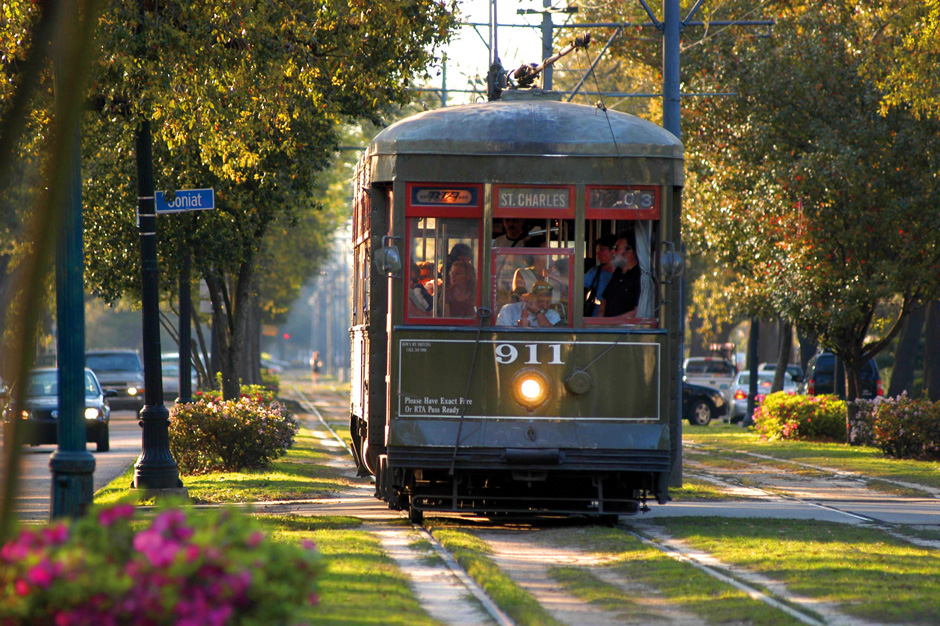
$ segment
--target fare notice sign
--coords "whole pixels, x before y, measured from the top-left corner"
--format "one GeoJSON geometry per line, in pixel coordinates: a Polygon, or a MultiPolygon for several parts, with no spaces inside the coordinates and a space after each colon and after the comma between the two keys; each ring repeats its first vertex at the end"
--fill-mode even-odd
{"type": "Polygon", "coordinates": [[[155,198],[156,212],[158,215],[163,214],[202,210],[212,210],[215,208],[214,199],[214,189],[194,189],[192,190],[181,190],[175,191],[173,199],[167,199],[165,192],[155,192],[155,198]]]}

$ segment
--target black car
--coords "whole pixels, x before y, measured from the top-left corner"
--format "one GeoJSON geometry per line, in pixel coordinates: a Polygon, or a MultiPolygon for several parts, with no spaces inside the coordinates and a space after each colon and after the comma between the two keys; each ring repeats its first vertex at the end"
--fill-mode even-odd
{"type": "MultiPolygon", "coordinates": [[[[821,352],[810,359],[807,365],[804,386],[807,395],[813,395],[834,394],[845,400],[846,394],[845,369],[843,361],[830,352],[821,352]]],[[[858,393],[859,397],[865,399],[871,399],[884,394],[880,373],[874,360],[870,358],[861,369],[858,393]]]]}
{"type": "Polygon", "coordinates": [[[684,382],[682,392],[683,417],[688,420],[691,425],[705,426],[711,421],[727,414],[728,410],[727,403],[722,393],[710,387],[684,382]]]}
{"type": "MultiPolygon", "coordinates": [[[[12,407],[8,407],[4,417],[8,428],[10,421],[18,417],[24,421],[21,425],[21,442],[30,445],[57,444],[59,410],[58,397],[58,373],[56,368],[38,368],[30,371],[23,410],[19,416],[12,415],[12,407]]],[[[98,452],[105,452],[109,450],[109,430],[110,410],[108,398],[114,395],[113,390],[103,391],[96,376],[90,369],[86,368],[84,380],[85,398],[85,407],[84,412],[87,442],[96,442],[98,452]]]]}
{"type": "Polygon", "coordinates": [[[128,408],[138,410],[142,408],[145,402],[144,389],[144,372],[142,362],[137,351],[130,349],[115,349],[111,350],[95,350],[87,351],[85,355],[85,363],[87,367],[93,370],[104,388],[116,390],[117,394],[110,403],[114,409],[128,408]]]}

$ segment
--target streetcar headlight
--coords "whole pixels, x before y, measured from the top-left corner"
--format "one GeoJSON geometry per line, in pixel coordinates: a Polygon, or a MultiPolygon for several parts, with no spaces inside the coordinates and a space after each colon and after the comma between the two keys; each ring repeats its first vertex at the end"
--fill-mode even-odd
{"type": "Polygon", "coordinates": [[[546,376],[542,372],[532,369],[530,370],[523,370],[516,375],[513,385],[513,394],[516,401],[530,410],[534,409],[544,403],[548,398],[550,390],[550,385],[546,376]]]}
{"type": "Polygon", "coordinates": [[[99,414],[99,410],[93,407],[85,408],[84,415],[85,419],[92,420],[98,418],[99,414]]]}

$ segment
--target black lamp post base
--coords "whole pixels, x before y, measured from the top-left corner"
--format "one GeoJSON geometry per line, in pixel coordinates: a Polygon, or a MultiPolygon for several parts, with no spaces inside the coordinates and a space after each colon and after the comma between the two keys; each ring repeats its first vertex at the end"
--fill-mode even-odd
{"type": "Polygon", "coordinates": [[[52,499],[51,515],[53,519],[69,516],[78,517],[82,516],[93,499],[93,474],[95,467],[95,460],[92,454],[86,451],[68,451],[59,449],[50,456],[49,466],[53,476],[51,500],[52,499]]]}

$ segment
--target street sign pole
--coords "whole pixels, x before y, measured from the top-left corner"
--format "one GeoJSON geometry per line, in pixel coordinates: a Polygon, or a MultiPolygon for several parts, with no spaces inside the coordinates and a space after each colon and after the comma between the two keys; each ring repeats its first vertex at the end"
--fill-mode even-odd
{"type": "Polygon", "coordinates": [[[160,343],[158,273],[156,231],[156,214],[153,179],[150,123],[145,119],[137,131],[138,210],[141,248],[143,351],[145,382],[145,405],[140,413],[142,431],[142,452],[135,465],[135,471],[132,487],[151,491],[183,489],[177,465],[169,449],[169,413],[163,403],[162,372],[160,343]]]}

